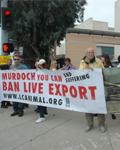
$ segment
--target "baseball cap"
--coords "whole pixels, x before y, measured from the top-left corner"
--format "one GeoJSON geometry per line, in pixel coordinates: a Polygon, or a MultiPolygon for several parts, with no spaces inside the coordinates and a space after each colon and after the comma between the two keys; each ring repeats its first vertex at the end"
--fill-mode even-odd
{"type": "Polygon", "coordinates": [[[44,59],[40,59],[38,63],[38,64],[42,64],[46,62],[44,59]]]}

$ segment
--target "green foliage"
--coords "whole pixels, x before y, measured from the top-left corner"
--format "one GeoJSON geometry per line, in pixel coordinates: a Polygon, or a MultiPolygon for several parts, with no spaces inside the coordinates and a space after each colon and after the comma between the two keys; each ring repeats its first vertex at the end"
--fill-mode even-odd
{"type": "Polygon", "coordinates": [[[60,41],[64,39],[66,32],[66,30],[70,27],[74,27],[74,24],[76,20],[79,22],[83,21],[84,6],[86,2],[86,0],[43,0],[34,0],[27,0],[29,1],[23,0],[25,1],[9,1],[9,5],[13,7],[14,8],[15,16],[14,14],[15,20],[15,26],[14,31],[10,32],[9,35],[14,41],[15,46],[16,45],[20,45],[24,47],[24,56],[28,58],[43,57],[48,56],[49,54],[49,47],[53,48],[54,46],[54,41],[57,40],[57,45],[60,45],[60,41]],[[37,55],[40,54],[39,56],[37,55]]]}

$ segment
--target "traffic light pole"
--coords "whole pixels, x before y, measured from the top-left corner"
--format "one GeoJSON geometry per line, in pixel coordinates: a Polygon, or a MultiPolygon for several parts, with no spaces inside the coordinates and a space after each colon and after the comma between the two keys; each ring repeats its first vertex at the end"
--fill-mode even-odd
{"type": "MultiPolygon", "coordinates": [[[[3,30],[2,27],[2,13],[1,14],[1,44],[0,51],[0,55],[7,55],[7,54],[3,52],[3,43],[8,43],[8,31],[7,30],[3,30]]],[[[2,11],[2,7],[7,7],[7,0],[2,0],[1,3],[1,11],[2,11]]]]}

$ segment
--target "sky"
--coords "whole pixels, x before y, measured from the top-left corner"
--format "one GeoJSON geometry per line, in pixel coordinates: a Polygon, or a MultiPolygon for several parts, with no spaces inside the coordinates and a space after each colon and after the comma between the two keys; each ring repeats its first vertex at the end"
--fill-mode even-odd
{"type": "Polygon", "coordinates": [[[114,3],[118,0],[87,0],[87,4],[88,3],[85,7],[84,17],[84,21],[91,17],[94,19],[92,20],[101,21],[108,22],[108,26],[110,27],[114,27],[114,3]]]}

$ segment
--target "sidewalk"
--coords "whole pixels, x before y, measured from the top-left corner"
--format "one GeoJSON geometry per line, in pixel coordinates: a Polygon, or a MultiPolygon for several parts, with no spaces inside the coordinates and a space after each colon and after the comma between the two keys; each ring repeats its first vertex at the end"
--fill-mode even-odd
{"type": "Polygon", "coordinates": [[[46,121],[38,124],[34,122],[36,121],[38,117],[40,115],[34,112],[35,106],[30,105],[30,107],[24,110],[24,115],[25,116],[21,117],[16,116],[12,117],[10,115],[13,111],[11,106],[7,109],[0,108],[0,150],[120,150],[120,115],[116,115],[117,119],[116,120],[112,120],[110,114],[107,114],[106,117],[107,130],[105,133],[101,133],[98,126],[97,117],[94,118],[95,122],[95,126],[94,129],[87,133],[85,131],[86,126],[86,122],[84,113],[70,111],[57,109],[49,108],[48,109],[49,116],[46,119],[46,121]]]}

